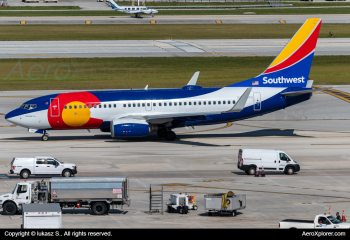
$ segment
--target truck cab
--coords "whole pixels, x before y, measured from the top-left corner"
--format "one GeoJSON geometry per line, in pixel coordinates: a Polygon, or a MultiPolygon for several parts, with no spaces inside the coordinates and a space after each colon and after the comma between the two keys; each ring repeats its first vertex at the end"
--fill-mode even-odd
{"type": "Polygon", "coordinates": [[[24,181],[26,182],[21,182],[17,183],[12,193],[8,193],[1,195],[0,196],[0,209],[3,208],[3,211],[5,215],[12,215],[22,209],[22,205],[31,203],[32,197],[32,190],[34,186],[34,182],[32,181],[24,181]]]}

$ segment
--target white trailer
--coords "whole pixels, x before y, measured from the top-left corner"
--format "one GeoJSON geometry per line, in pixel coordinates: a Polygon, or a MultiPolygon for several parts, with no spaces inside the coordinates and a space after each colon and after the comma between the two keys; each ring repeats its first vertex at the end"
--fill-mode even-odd
{"type": "Polygon", "coordinates": [[[62,228],[62,212],[59,204],[23,204],[22,218],[22,222],[21,229],[58,229],[62,228]]]}

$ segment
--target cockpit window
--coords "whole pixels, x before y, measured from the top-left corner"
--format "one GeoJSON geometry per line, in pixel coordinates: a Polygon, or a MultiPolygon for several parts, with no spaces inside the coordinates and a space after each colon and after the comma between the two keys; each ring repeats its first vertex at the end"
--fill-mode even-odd
{"type": "Polygon", "coordinates": [[[20,107],[20,108],[30,110],[34,109],[38,106],[35,104],[22,104],[20,107]]]}

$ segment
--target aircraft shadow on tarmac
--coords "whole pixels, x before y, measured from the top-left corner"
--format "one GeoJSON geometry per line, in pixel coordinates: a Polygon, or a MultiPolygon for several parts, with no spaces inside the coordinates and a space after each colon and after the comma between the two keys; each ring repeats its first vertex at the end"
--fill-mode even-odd
{"type": "MultiPolygon", "coordinates": [[[[146,142],[167,143],[182,144],[187,145],[202,146],[223,147],[231,145],[220,145],[205,143],[184,140],[187,139],[199,139],[232,138],[255,137],[305,137],[307,138],[311,136],[302,136],[294,133],[294,129],[287,129],[283,130],[277,129],[263,129],[249,132],[235,133],[209,133],[201,134],[193,133],[183,134],[179,133],[178,137],[175,141],[169,142],[159,137],[155,134],[151,134],[149,137],[145,138],[119,139],[113,139],[108,135],[72,136],[58,136],[50,135],[49,141],[76,140],[106,140],[105,143],[130,142],[146,142]]],[[[24,141],[41,141],[40,136],[32,136],[29,137],[3,138],[2,140],[7,140],[11,141],[15,140],[24,141]]]]}

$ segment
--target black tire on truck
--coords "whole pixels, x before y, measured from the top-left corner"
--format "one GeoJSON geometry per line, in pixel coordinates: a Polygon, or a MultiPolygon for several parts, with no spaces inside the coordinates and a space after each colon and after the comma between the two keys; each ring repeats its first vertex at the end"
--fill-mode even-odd
{"type": "Polygon", "coordinates": [[[251,175],[255,175],[256,171],[256,167],[250,167],[248,171],[248,174],[251,175]]]}
{"type": "Polygon", "coordinates": [[[30,174],[31,173],[27,170],[23,170],[20,172],[20,176],[22,179],[26,179],[29,178],[30,174]]]}
{"type": "Polygon", "coordinates": [[[73,174],[72,173],[70,170],[66,169],[62,172],[62,176],[65,177],[69,177],[73,174]]]}
{"type": "Polygon", "coordinates": [[[288,167],[286,171],[286,174],[291,175],[295,174],[294,173],[294,168],[292,167],[288,167]]]}
{"type": "Polygon", "coordinates": [[[17,211],[17,207],[15,203],[11,202],[6,202],[3,206],[3,211],[4,215],[14,215],[17,211]]]}
{"type": "Polygon", "coordinates": [[[93,213],[96,215],[102,215],[106,213],[107,212],[107,208],[105,204],[106,203],[101,202],[97,202],[93,204],[92,209],[93,213]]]}

